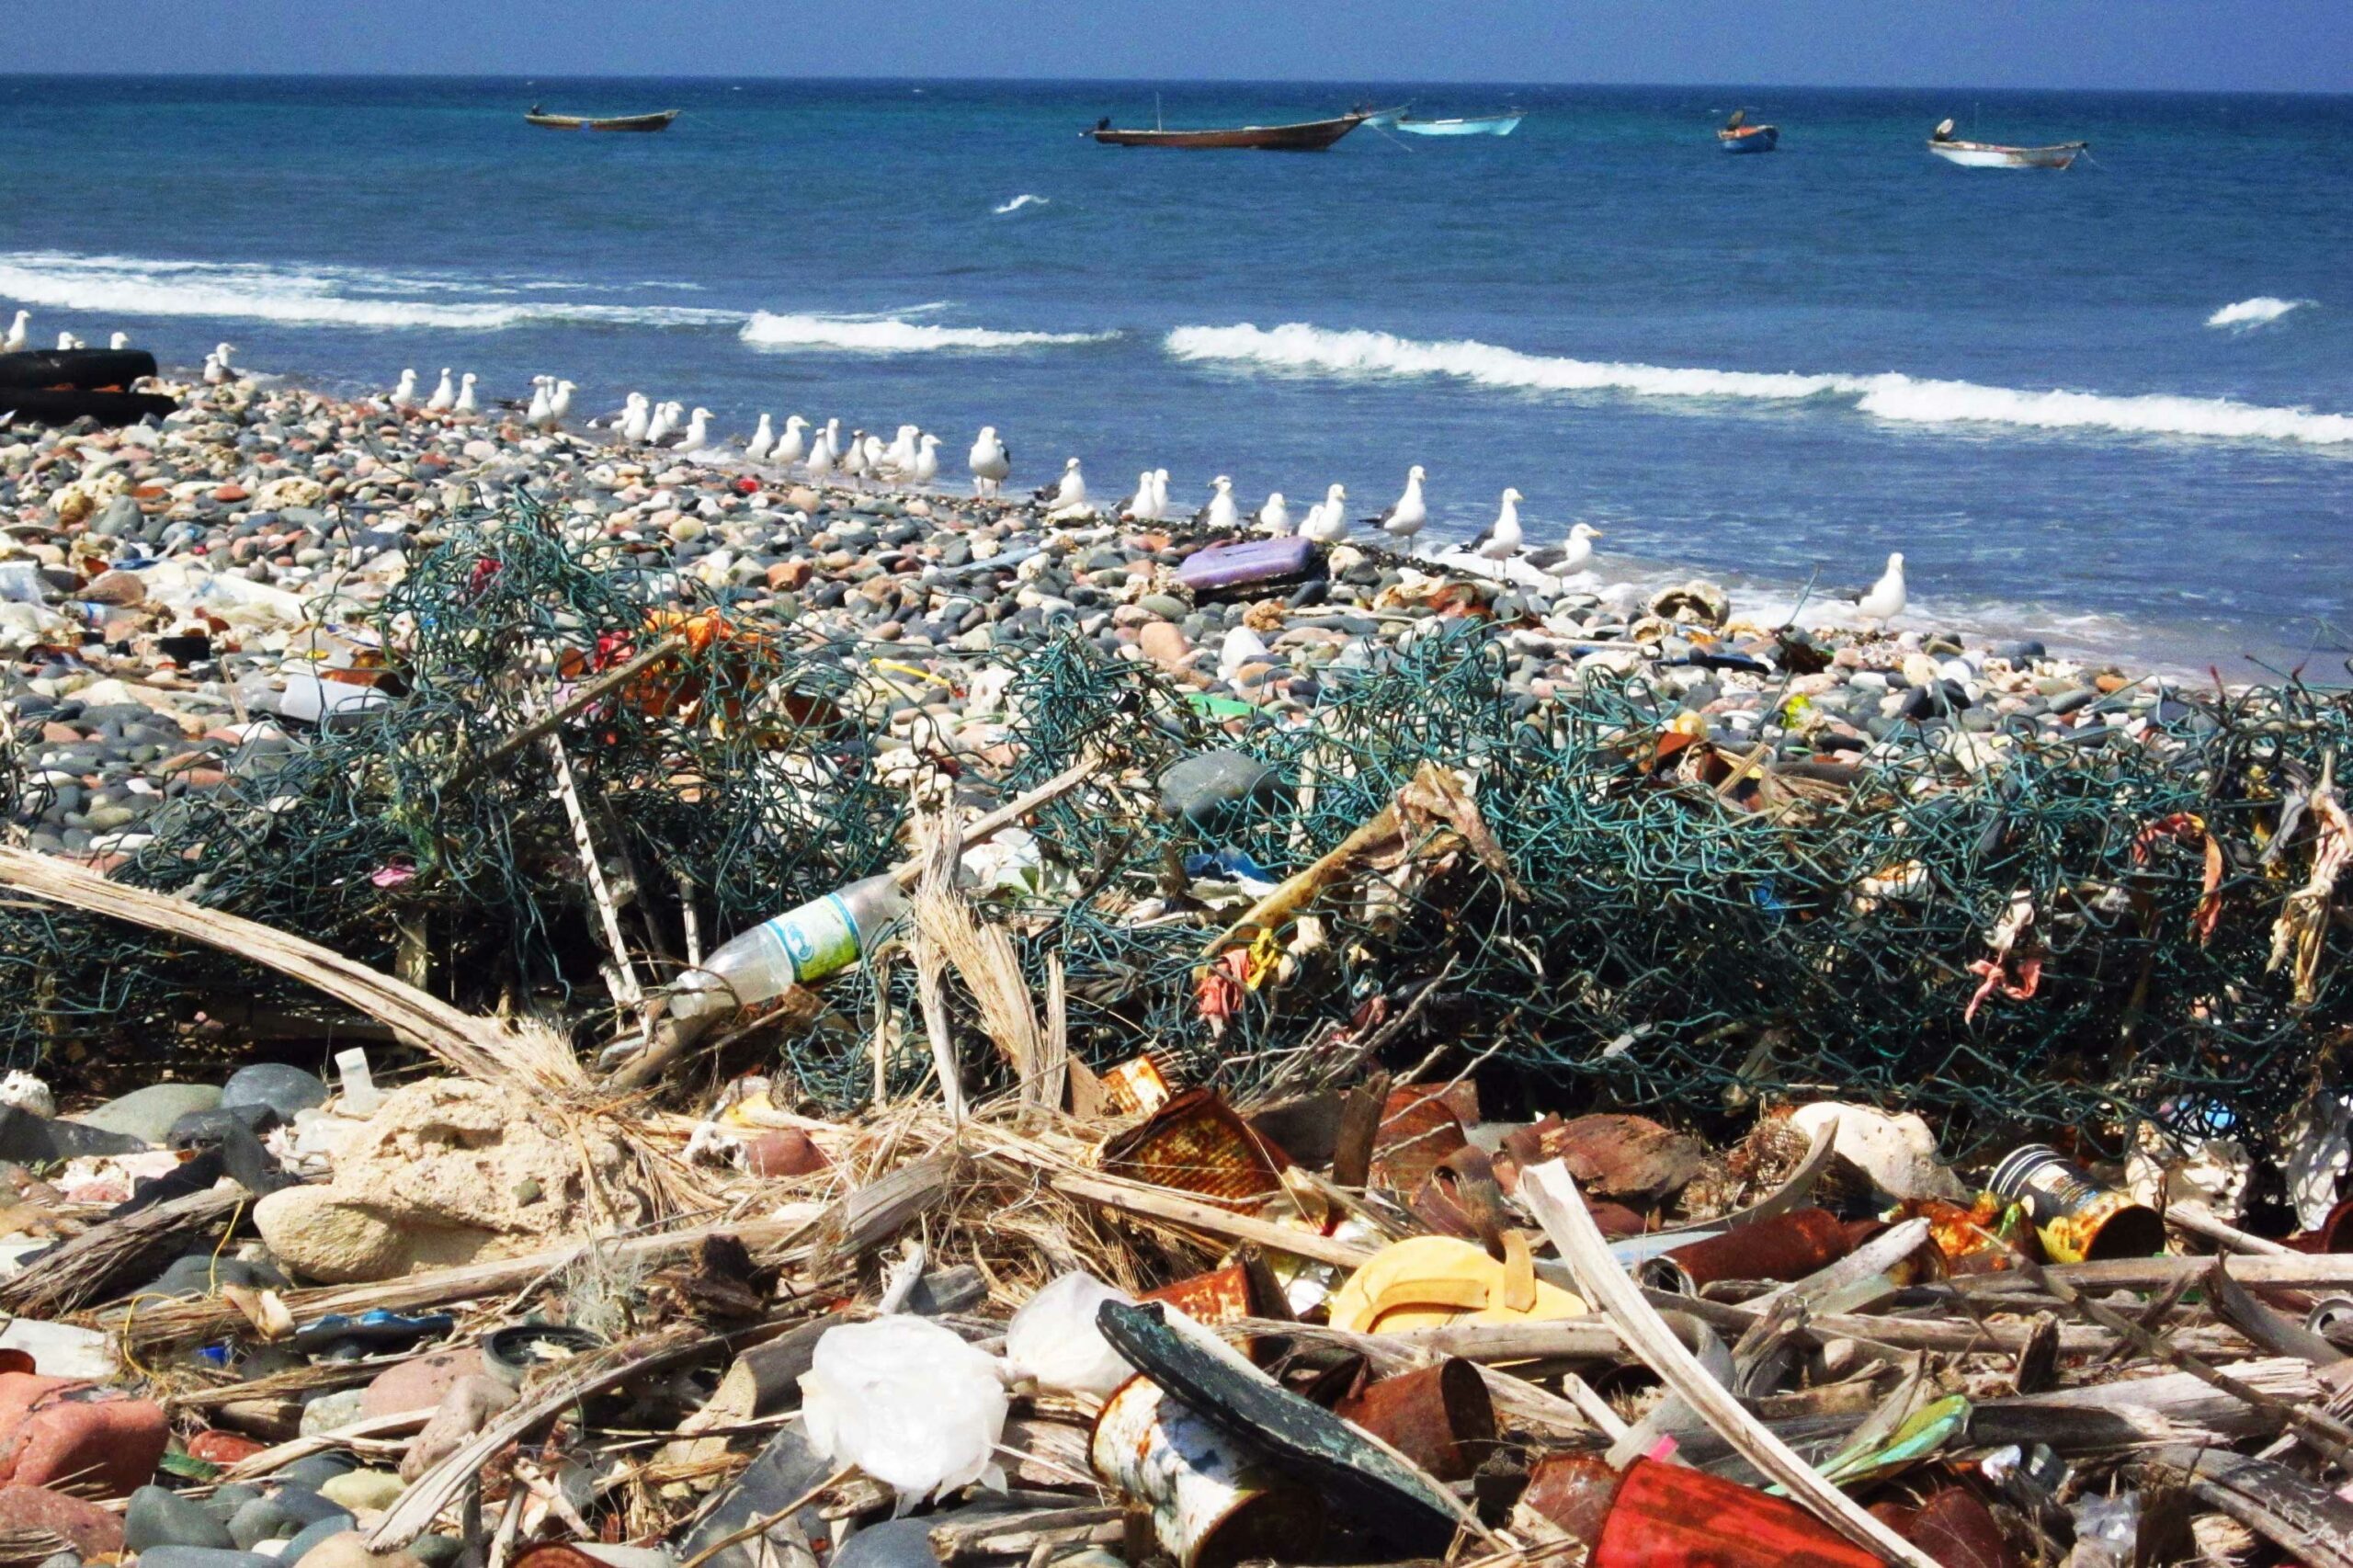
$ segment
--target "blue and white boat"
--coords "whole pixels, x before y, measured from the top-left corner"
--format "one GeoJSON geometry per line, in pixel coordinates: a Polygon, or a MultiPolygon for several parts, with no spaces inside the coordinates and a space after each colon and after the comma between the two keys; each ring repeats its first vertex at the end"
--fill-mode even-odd
{"type": "Polygon", "coordinates": [[[1773,125],[1750,125],[1745,122],[1745,110],[1737,110],[1730,118],[1725,126],[1716,133],[1721,150],[1728,153],[1762,153],[1776,150],[1779,133],[1778,127],[1773,125]]]}
{"type": "Polygon", "coordinates": [[[1513,110],[1495,115],[1428,119],[1418,119],[1402,116],[1392,122],[1392,129],[1415,135],[1438,137],[1477,136],[1508,136],[1518,128],[1524,117],[1523,112],[1513,110]]]}

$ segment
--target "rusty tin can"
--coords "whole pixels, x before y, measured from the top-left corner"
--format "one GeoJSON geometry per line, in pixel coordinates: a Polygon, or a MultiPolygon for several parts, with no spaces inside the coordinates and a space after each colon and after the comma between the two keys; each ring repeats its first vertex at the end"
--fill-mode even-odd
{"type": "Polygon", "coordinates": [[[1323,1539],[1327,1513],[1321,1493],[1282,1474],[1256,1449],[1230,1437],[1174,1400],[1148,1378],[1136,1376],[1115,1391],[1097,1417],[1090,1440],[1090,1460],[1099,1475],[1149,1512],[1157,1543],[1182,1568],[1228,1568],[1245,1561],[1304,1562],[1313,1556],[1323,1539]]]}
{"type": "Polygon", "coordinates": [[[1769,1217],[1672,1250],[1642,1265],[1639,1277],[1650,1287],[1691,1294],[1720,1280],[1764,1280],[1786,1282],[1801,1279],[1847,1255],[1851,1248],[1847,1228],[1825,1209],[1805,1208],[1769,1217]]]}
{"type": "Polygon", "coordinates": [[[2027,1208],[2050,1260],[2061,1264],[2149,1256],[2163,1250],[2165,1239],[2162,1216],[2121,1192],[2101,1187],[2089,1173],[2048,1144],[2029,1144],[2013,1151],[1995,1169],[1987,1185],[1996,1196],[2016,1200],[2027,1208]]]}
{"type": "Polygon", "coordinates": [[[1370,1382],[1335,1405],[1335,1413],[1396,1449],[1441,1482],[1468,1480],[1493,1450],[1497,1436],[1495,1416],[1484,1379],[1472,1362],[1450,1358],[1438,1365],[1370,1382]]]}
{"type": "Polygon", "coordinates": [[[2041,1260],[2041,1247],[2023,1206],[1990,1193],[1980,1193],[1969,1208],[1936,1198],[1905,1199],[1887,1213],[1891,1222],[1923,1217],[1929,1221],[1929,1235],[1948,1276],[1956,1278],[2010,1271],[2041,1260]]]}
{"type": "Polygon", "coordinates": [[[1279,1173],[1289,1157],[1249,1126],[1214,1090],[1198,1086],[1175,1096],[1142,1123],[1115,1135],[1103,1145],[1101,1165],[1107,1172],[1212,1199],[1254,1206],[1282,1189],[1279,1173]]]}

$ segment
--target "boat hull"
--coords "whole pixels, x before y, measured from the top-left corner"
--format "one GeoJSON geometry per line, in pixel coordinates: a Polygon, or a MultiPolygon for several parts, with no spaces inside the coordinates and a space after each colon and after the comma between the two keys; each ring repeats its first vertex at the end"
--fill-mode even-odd
{"type": "Polygon", "coordinates": [[[1958,166],[1978,168],[2018,168],[2067,169],[2087,148],[2087,142],[2076,142],[2039,147],[2019,147],[1968,142],[1931,141],[1927,144],[1930,153],[1958,166]]]}
{"type": "Polygon", "coordinates": [[[681,111],[666,110],[643,115],[600,118],[541,114],[526,116],[527,122],[543,129],[635,133],[648,133],[666,131],[681,111]]]}
{"type": "Polygon", "coordinates": [[[1768,153],[1775,150],[1778,143],[1778,127],[1768,125],[1744,128],[1736,131],[1719,131],[1717,134],[1721,150],[1729,154],[1745,154],[1768,153]]]}
{"type": "Polygon", "coordinates": [[[1506,136],[1516,130],[1524,117],[1517,114],[1500,116],[1419,121],[1402,118],[1393,122],[1392,128],[1401,132],[1421,136],[1442,137],[1477,136],[1506,136]]]}
{"type": "Polygon", "coordinates": [[[1314,152],[1327,149],[1373,116],[1349,115],[1332,119],[1268,127],[1250,126],[1222,130],[1175,131],[1098,127],[1087,132],[1098,144],[1125,147],[1160,147],[1201,150],[1257,150],[1314,152]]]}

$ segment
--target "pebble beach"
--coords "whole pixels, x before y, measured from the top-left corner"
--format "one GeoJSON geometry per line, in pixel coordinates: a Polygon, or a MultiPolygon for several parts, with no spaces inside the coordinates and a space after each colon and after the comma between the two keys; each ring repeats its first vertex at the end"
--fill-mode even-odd
{"type": "MultiPolygon", "coordinates": [[[[606,536],[701,600],[722,596],[740,617],[802,624],[860,658],[912,663],[954,693],[964,656],[1034,646],[1074,628],[1120,657],[1149,661],[1199,693],[1302,719],[1314,711],[1327,670],[1365,665],[1435,621],[1484,620],[1506,639],[1515,703],[1530,714],[1597,672],[1641,677],[1689,733],[1786,757],[1856,758],[1900,733],[1938,736],[1969,760],[2023,723],[2049,737],[2103,735],[2179,716],[2171,677],[2057,655],[2036,641],[1984,642],[1930,626],[1844,627],[1821,605],[1805,631],[1749,619],[1722,588],[1701,580],[1660,592],[1449,552],[1411,558],[1361,541],[1334,545],[1307,580],[1197,605],[1175,581],[1175,567],[1207,539],[1188,524],[1138,525],[946,491],[824,486],[718,448],[686,457],[595,429],[540,433],[498,409],[472,419],[410,412],[244,378],[219,387],[174,383],[184,407],[157,426],[8,432],[0,449],[0,504],[9,520],[0,566],[0,647],[10,662],[7,705],[28,734],[21,828],[40,849],[98,858],[138,847],[153,817],[369,696],[313,672],[369,662],[371,607],[449,519],[527,490],[576,539],[606,536]]],[[[958,735],[956,698],[926,705],[958,735]]]]}

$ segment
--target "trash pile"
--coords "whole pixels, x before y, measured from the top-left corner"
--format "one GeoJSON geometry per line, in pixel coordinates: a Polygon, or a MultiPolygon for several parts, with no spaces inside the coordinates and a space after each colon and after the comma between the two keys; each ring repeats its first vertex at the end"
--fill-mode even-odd
{"type": "Polygon", "coordinates": [[[1748,624],[1705,583],[1656,593],[913,494],[858,494],[567,435],[429,419],[240,381],[121,432],[68,428],[0,446],[9,756],[0,923],[12,1074],[1,1081],[0,1544],[28,1563],[540,1568],[1113,1562],[2353,1562],[2353,1244],[2342,877],[2353,841],[2336,780],[2353,700],[2293,684],[2207,693],[2012,647],[1748,624]]]}

